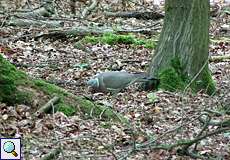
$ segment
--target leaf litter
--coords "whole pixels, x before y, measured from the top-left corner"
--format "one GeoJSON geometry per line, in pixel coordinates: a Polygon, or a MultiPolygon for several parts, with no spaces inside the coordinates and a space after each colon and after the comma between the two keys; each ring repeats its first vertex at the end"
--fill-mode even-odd
{"type": "MultiPolygon", "coordinates": [[[[0,104],[0,135],[22,137],[25,148],[23,150],[25,159],[40,159],[42,155],[49,153],[55,147],[59,146],[65,151],[59,155],[59,159],[65,158],[66,159],[115,159],[115,156],[125,155],[132,147],[134,142],[138,144],[142,143],[146,143],[150,140],[156,140],[157,144],[165,143],[170,144],[182,139],[190,139],[200,132],[201,126],[197,118],[200,114],[206,110],[219,110],[223,105],[230,106],[230,61],[216,63],[214,62],[210,63],[210,67],[217,86],[217,91],[215,95],[211,97],[201,92],[195,95],[191,93],[168,92],[160,90],[151,94],[144,91],[138,91],[136,86],[131,86],[116,95],[115,97],[108,94],[94,94],[89,91],[85,83],[89,78],[99,72],[107,70],[124,70],[132,72],[137,72],[146,71],[147,66],[151,59],[152,50],[141,47],[133,47],[121,44],[111,46],[104,44],[88,45],[84,46],[91,52],[87,52],[74,48],[73,42],[59,40],[53,41],[49,40],[36,41],[32,40],[26,41],[10,41],[5,44],[0,46],[1,51],[8,60],[23,70],[29,75],[34,78],[41,78],[55,83],[76,95],[90,97],[96,103],[100,103],[112,108],[130,119],[130,127],[114,122],[109,122],[102,119],[94,118],[89,118],[81,113],[77,113],[71,117],[67,117],[62,113],[58,112],[51,115],[44,115],[43,116],[33,119],[30,107],[25,105],[7,106],[4,104],[0,104]],[[177,128],[176,132],[166,133],[177,128]]],[[[230,135],[226,133],[207,138],[201,141],[197,149],[203,155],[207,154],[221,156],[228,159],[230,154],[229,146],[230,144],[230,135]]],[[[181,156],[177,154],[175,150],[170,151],[166,151],[161,150],[144,150],[133,153],[126,159],[192,159],[189,157],[181,156]]],[[[217,42],[212,42],[210,46],[210,55],[222,55],[229,54],[230,46],[229,42],[220,40],[217,42]]],[[[18,33],[22,34],[23,30],[11,28],[4,30],[9,34],[18,33]]],[[[221,120],[230,118],[228,114],[219,116],[213,116],[214,119],[221,120]]],[[[212,29],[210,34],[214,33],[212,29]]],[[[216,129],[211,127],[210,130],[216,129]]]]}

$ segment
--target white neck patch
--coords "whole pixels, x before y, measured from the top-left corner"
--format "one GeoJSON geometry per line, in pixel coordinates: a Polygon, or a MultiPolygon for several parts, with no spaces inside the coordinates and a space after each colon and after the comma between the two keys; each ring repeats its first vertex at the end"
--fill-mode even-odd
{"type": "Polygon", "coordinates": [[[99,87],[99,79],[97,78],[95,78],[96,82],[96,86],[99,87]]]}

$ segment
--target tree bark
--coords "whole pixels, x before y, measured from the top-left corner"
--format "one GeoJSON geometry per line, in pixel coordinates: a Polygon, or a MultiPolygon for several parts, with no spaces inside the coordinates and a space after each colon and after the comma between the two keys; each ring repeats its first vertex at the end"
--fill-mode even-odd
{"type": "Polygon", "coordinates": [[[178,89],[187,88],[188,84],[193,90],[197,91],[203,89],[210,94],[214,92],[215,86],[211,77],[208,66],[208,56],[209,34],[209,11],[210,7],[209,0],[165,0],[165,14],[164,25],[160,37],[158,45],[152,59],[149,69],[149,74],[152,76],[159,76],[163,79],[162,86],[165,86],[165,84],[174,86],[174,90],[178,89]],[[184,82],[184,86],[178,85],[173,84],[175,76],[184,82]],[[169,74],[166,70],[174,75],[170,78],[169,74]],[[169,77],[165,79],[165,74],[168,74],[169,77]]]}

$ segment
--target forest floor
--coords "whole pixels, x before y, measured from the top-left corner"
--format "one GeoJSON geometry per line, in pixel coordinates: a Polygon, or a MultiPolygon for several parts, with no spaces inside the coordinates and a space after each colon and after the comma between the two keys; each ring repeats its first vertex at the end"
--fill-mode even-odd
{"type": "MultiPolygon", "coordinates": [[[[91,93],[84,83],[97,73],[109,70],[124,70],[130,72],[135,72],[146,71],[152,55],[155,52],[142,46],[133,46],[125,44],[117,44],[113,45],[101,44],[86,44],[86,50],[81,50],[74,48],[75,40],[72,38],[63,40],[41,39],[37,41],[33,40],[14,40],[28,32],[35,33],[39,31],[36,29],[27,29],[12,27],[4,27],[0,29],[0,34],[10,38],[7,44],[0,44],[1,51],[8,60],[14,64],[20,69],[25,71],[30,77],[43,79],[55,83],[76,95],[88,97],[97,103],[111,107],[118,112],[122,114],[130,120],[130,126],[97,118],[91,118],[81,113],[77,113],[73,116],[68,117],[59,112],[34,119],[31,118],[30,107],[25,105],[7,106],[4,104],[0,104],[0,130],[2,135],[5,133],[19,137],[23,137],[24,148],[23,152],[25,159],[39,159],[43,156],[59,146],[63,149],[58,159],[102,159],[106,160],[119,159],[126,157],[128,159],[145,159],[149,160],[172,159],[192,159],[190,156],[180,156],[176,151],[177,147],[170,151],[166,151],[162,149],[154,150],[147,150],[145,149],[130,153],[133,149],[133,143],[139,144],[148,142],[153,139],[156,144],[172,144],[179,140],[186,139],[192,139],[199,133],[202,128],[202,124],[198,120],[201,114],[208,110],[220,111],[223,106],[230,106],[230,61],[212,62],[209,65],[214,79],[216,83],[217,90],[214,95],[209,96],[202,92],[195,94],[188,92],[170,92],[161,90],[153,92],[138,91],[137,86],[131,86],[114,96],[108,94],[96,93],[91,93]]],[[[222,55],[226,55],[230,54],[230,42],[229,33],[221,33],[219,28],[223,25],[229,25],[230,14],[226,14],[223,16],[215,17],[210,28],[210,56],[222,55]]],[[[228,132],[206,138],[198,144],[197,149],[202,155],[212,155],[226,159],[230,159],[230,133],[228,132]]],[[[132,19],[125,19],[122,23],[120,18],[107,19],[107,23],[117,22],[129,25],[140,25],[154,23],[132,19]]],[[[224,114],[218,116],[211,112],[212,120],[220,120],[229,119],[230,115],[224,114]]],[[[209,132],[218,128],[211,125],[208,129],[209,132]]],[[[160,29],[154,36],[156,41],[159,35],[160,29]]]]}

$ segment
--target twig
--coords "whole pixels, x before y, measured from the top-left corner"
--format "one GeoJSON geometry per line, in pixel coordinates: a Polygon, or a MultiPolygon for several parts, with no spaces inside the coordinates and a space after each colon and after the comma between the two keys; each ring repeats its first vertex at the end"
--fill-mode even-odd
{"type": "Polygon", "coordinates": [[[208,63],[209,59],[209,57],[198,72],[188,84],[185,88],[183,92],[185,93],[190,86],[196,79],[200,74],[206,66],[208,63]]]}
{"type": "Polygon", "coordinates": [[[101,145],[113,156],[115,160],[118,160],[117,156],[116,156],[114,152],[113,154],[113,151],[107,147],[107,146],[102,143],[103,142],[98,139],[94,137],[90,136],[80,136],[76,137],[71,137],[58,140],[55,140],[57,141],[53,143],[56,144],[60,142],[61,141],[73,140],[78,141],[82,139],[87,139],[85,138],[96,141],[101,145]]]}
{"type": "Polygon", "coordinates": [[[229,60],[230,62],[230,54],[226,54],[228,55],[218,56],[212,56],[209,58],[209,62],[221,62],[227,60],[229,60]]]}
{"type": "Polygon", "coordinates": [[[35,111],[35,115],[39,115],[41,113],[47,113],[52,109],[52,105],[54,105],[58,103],[60,99],[60,98],[56,96],[54,97],[50,100],[43,106],[40,108],[39,109],[36,113],[35,111]]]}
{"type": "Polygon", "coordinates": [[[109,17],[116,17],[129,18],[133,18],[147,20],[156,20],[160,19],[164,17],[164,15],[160,13],[151,11],[150,12],[146,11],[145,12],[135,11],[131,11],[127,12],[105,12],[104,14],[109,17]]]}
{"type": "Polygon", "coordinates": [[[230,128],[221,128],[216,130],[212,132],[211,132],[199,137],[195,138],[191,140],[180,140],[176,142],[178,143],[170,144],[166,144],[156,145],[141,147],[143,146],[137,146],[137,150],[141,151],[141,150],[158,149],[170,150],[176,147],[186,145],[190,146],[199,141],[208,137],[224,132],[229,132],[230,130],[230,128]]]}
{"type": "MultiPolygon", "coordinates": [[[[228,128],[221,128],[214,131],[206,134],[202,136],[200,136],[194,139],[187,142],[187,143],[181,145],[186,145],[182,148],[185,149],[185,153],[190,156],[190,155],[194,156],[194,154],[190,154],[192,153],[188,151],[189,147],[198,142],[201,141],[201,140],[214,135],[227,131],[228,133],[230,130],[230,128],[226,127],[228,128]]],[[[197,156],[199,156],[198,154],[197,156]]]]}
{"type": "Polygon", "coordinates": [[[0,27],[1,29],[3,27],[9,16],[10,15],[6,15],[4,18],[4,19],[1,24],[0,27]]]}
{"type": "Polygon", "coordinates": [[[224,112],[220,112],[215,110],[205,109],[204,111],[208,112],[209,113],[214,114],[216,116],[221,116],[225,113],[224,112]]]}
{"type": "MultiPolygon", "coordinates": [[[[152,140],[153,141],[150,141],[147,143],[140,145],[137,146],[139,147],[143,147],[148,146],[152,144],[158,140],[164,137],[168,134],[174,132],[178,130],[184,126],[186,126],[191,123],[194,122],[194,121],[200,119],[198,118],[204,114],[202,114],[200,115],[187,123],[182,124],[179,126],[175,128],[169,130],[158,137],[157,138],[152,140]]],[[[194,117],[189,118],[191,119],[194,117]]]]}
{"type": "MultiPolygon", "coordinates": [[[[199,118],[203,116],[204,115],[207,115],[207,117],[203,126],[203,127],[196,137],[200,137],[207,128],[208,130],[209,123],[211,120],[211,116],[208,114],[203,114],[203,115],[199,116],[199,118]]],[[[197,147],[198,143],[196,143],[193,150],[196,151],[197,149],[197,147]]],[[[185,146],[184,150],[188,150],[188,146],[187,149],[185,146]]]]}
{"type": "Polygon", "coordinates": [[[98,3],[97,0],[92,0],[92,4],[88,7],[85,8],[82,13],[82,18],[84,18],[94,9],[95,9],[98,3]]]}
{"type": "MultiPolygon", "coordinates": [[[[220,121],[215,121],[213,120],[208,122],[208,125],[214,126],[225,127],[230,127],[230,119],[226,119],[228,120],[220,121]]],[[[206,123],[204,119],[201,117],[199,119],[200,122],[205,123],[206,123]]]]}

